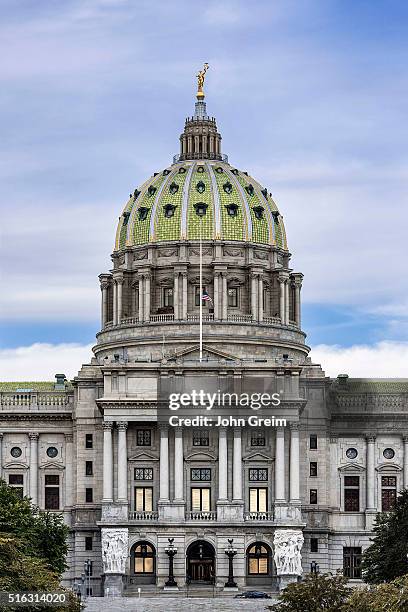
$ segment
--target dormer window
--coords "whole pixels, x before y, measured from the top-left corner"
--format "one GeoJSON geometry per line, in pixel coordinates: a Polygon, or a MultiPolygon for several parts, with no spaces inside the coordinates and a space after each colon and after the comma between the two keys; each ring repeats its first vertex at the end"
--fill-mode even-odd
{"type": "Polygon", "coordinates": [[[247,192],[250,196],[253,196],[255,192],[254,193],[254,188],[252,184],[250,184],[245,187],[245,188],[247,192]]]}
{"type": "Polygon", "coordinates": [[[198,216],[201,217],[205,216],[206,212],[207,212],[208,204],[207,204],[203,202],[199,202],[194,204],[194,208],[198,216]]]}
{"type": "Polygon", "coordinates": [[[164,216],[167,218],[172,218],[174,215],[177,206],[170,204],[166,204],[164,207],[164,216]]]}
{"type": "Polygon", "coordinates": [[[261,190],[262,195],[266,198],[264,199],[267,199],[268,193],[266,188],[265,188],[261,190]]]}
{"type": "Polygon", "coordinates": [[[260,220],[263,218],[264,208],[261,206],[255,206],[257,207],[253,207],[253,210],[256,218],[260,220]]]}
{"type": "Polygon", "coordinates": [[[278,221],[280,215],[279,211],[272,211],[272,214],[275,221],[278,221]]]}
{"type": "Polygon", "coordinates": [[[231,194],[233,187],[232,185],[229,181],[223,184],[223,189],[227,194],[231,194]]]}
{"type": "Polygon", "coordinates": [[[130,216],[130,212],[129,211],[125,211],[123,214],[123,225],[127,225],[130,216]]]}
{"type": "Polygon", "coordinates": [[[238,213],[238,208],[237,204],[232,203],[225,206],[225,207],[227,210],[228,215],[232,217],[236,217],[238,213]]]}
{"type": "Polygon", "coordinates": [[[155,187],[151,185],[151,187],[150,185],[147,191],[149,197],[152,197],[156,192],[156,187],[155,187]]]}
{"type": "Polygon", "coordinates": [[[145,207],[140,207],[138,210],[138,217],[140,221],[144,221],[147,217],[148,216],[149,208],[145,207]]]}
{"type": "Polygon", "coordinates": [[[233,170],[232,168],[232,173],[235,175],[239,175],[239,171],[235,168],[233,170]]]}
{"type": "Polygon", "coordinates": [[[179,185],[174,182],[172,182],[169,188],[170,193],[173,195],[179,190],[179,185]]]}
{"type": "Polygon", "coordinates": [[[205,186],[204,182],[201,181],[197,183],[196,187],[197,191],[201,194],[205,191],[205,186]]]}
{"type": "Polygon", "coordinates": [[[216,170],[216,172],[220,174],[223,173],[223,168],[221,167],[217,167],[216,170]]]}
{"type": "Polygon", "coordinates": [[[186,170],[184,167],[180,167],[178,172],[180,173],[178,174],[183,174],[187,171],[186,170]]]}
{"type": "Polygon", "coordinates": [[[162,174],[164,176],[168,176],[166,175],[170,174],[170,170],[166,169],[165,169],[162,174]]]}
{"type": "Polygon", "coordinates": [[[204,173],[205,171],[204,166],[198,166],[197,168],[197,172],[200,173],[204,173]]]}
{"type": "Polygon", "coordinates": [[[134,200],[136,200],[140,194],[141,192],[137,189],[135,189],[133,195],[134,200]]]}

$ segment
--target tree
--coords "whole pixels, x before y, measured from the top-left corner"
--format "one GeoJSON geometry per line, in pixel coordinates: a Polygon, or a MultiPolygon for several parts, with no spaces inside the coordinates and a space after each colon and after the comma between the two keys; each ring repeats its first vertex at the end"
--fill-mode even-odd
{"type": "Polygon", "coordinates": [[[23,544],[23,552],[32,557],[39,557],[48,565],[49,569],[60,577],[66,567],[65,559],[68,550],[67,539],[69,528],[64,524],[62,515],[48,512],[39,512],[27,497],[21,498],[13,487],[9,487],[4,481],[0,481],[0,533],[15,536],[17,540],[23,544]]]}
{"type": "Polygon", "coordinates": [[[370,588],[358,588],[354,590],[342,612],[400,612],[404,610],[408,610],[408,575],[397,579],[390,583],[383,583],[370,588]]]}
{"type": "Polygon", "coordinates": [[[347,578],[339,574],[335,576],[324,574],[310,573],[301,582],[290,584],[279,596],[280,602],[268,608],[274,612],[341,612],[343,605],[346,603],[352,589],[347,586],[347,578]]]}
{"type": "Polygon", "coordinates": [[[374,584],[388,582],[407,573],[408,567],[408,489],[405,489],[397,499],[395,507],[392,511],[377,515],[375,524],[373,529],[374,535],[372,543],[363,554],[362,566],[364,581],[374,584]]]}

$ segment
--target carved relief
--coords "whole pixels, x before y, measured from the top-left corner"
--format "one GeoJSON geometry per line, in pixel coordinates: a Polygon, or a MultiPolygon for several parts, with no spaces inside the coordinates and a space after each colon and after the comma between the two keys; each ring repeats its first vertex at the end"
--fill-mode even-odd
{"type": "Polygon", "coordinates": [[[126,570],[126,562],[128,554],[128,530],[123,528],[121,529],[102,529],[102,554],[104,573],[117,573],[124,574],[126,570]]]}
{"type": "Polygon", "coordinates": [[[277,569],[277,575],[301,575],[303,571],[301,563],[301,551],[304,541],[303,533],[299,530],[281,530],[279,529],[275,531],[274,538],[274,559],[277,569]]]}
{"type": "Polygon", "coordinates": [[[255,251],[254,254],[254,258],[256,259],[263,260],[267,260],[268,258],[268,253],[264,251],[255,251]]]}
{"type": "MultiPolygon", "coordinates": [[[[203,248],[202,251],[202,255],[204,256],[208,256],[212,255],[212,249],[210,248],[203,248]]],[[[199,249],[196,249],[192,248],[188,250],[190,255],[194,255],[199,257],[200,253],[199,249]]]]}
{"type": "Polygon", "coordinates": [[[134,261],[142,260],[147,258],[147,251],[141,251],[134,253],[134,258],[133,256],[134,261]]]}
{"type": "Polygon", "coordinates": [[[177,254],[177,249],[173,249],[169,248],[167,249],[161,249],[158,254],[158,257],[169,257],[173,256],[177,254]]]}
{"type": "Polygon", "coordinates": [[[226,255],[234,257],[242,256],[243,254],[243,250],[241,249],[237,249],[224,247],[224,255],[226,255]]]}

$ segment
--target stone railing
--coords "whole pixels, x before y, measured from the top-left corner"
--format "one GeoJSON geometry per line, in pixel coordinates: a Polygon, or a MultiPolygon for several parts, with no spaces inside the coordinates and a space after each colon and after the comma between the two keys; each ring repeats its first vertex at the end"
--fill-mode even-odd
{"type": "Polygon", "coordinates": [[[121,324],[137,324],[139,321],[138,317],[128,317],[130,318],[125,318],[121,319],[121,324]]]}
{"type": "Polygon", "coordinates": [[[238,322],[242,323],[253,322],[253,320],[252,315],[236,315],[232,314],[234,315],[227,315],[227,320],[231,322],[238,322]]]}
{"type": "Polygon", "coordinates": [[[174,314],[153,314],[155,315],[150,315],[149,320],[151,322],[165,322],[174,321],[174,314]]]}
{"type": "MultiPolygon", "coordinates": [[[[226,319],[215,319],[214,313],[205,313],[203,316],[203,323],[209,323],[213,322],[222,323],[228,322],[235,323],[246,323],[264,325],[282,325],[280,317],[272,317],[264,316],[262,321],[254,320],[252,314],[228,314],[226,319]]],[[[180,324],[188,322],[199,323],[199,313],[189,313],[186,320],[182,319],[176,319],[174,314],[151,314],[148,321],[139,321],[138,317],[129,317],[121,319],[121,325],[141,325],[151,323],[164,323],[173,322],[180,324]]],[[[112,328],[117,328],[119,325],[114,325],[112,320],[104,325],[104,330],[108,330],[112,328]]],[[[295,321],[291,321],[285,326],[298,331],[299,328],[295,321]]]]}
{"type": "Polygon", "coordinates": [[[70,402],[70,398],[66,393],[60,392],[28,392],[24,393],[14,392],[0,392],[0,409],[5,410],[15,408],[28,408],[36,410],[42,409],[49,410],[64,408],[69,406],[70,402]]]}
{"type": "Polygon", "coordinates": [[[158,520],[158,512],[156,511],[133,511],[129,512],[129,520],[140,521],[154,521],[158,520]]]}
{"type": "Polygon", "coordinates": [[[194,511],[192,512],[188,512],[187,515],[187,520],[194,521],[215,521],[217,517],[217,513],[209,511],[209,512],[194,511]]]}
{"type": "Polygon", "coordinates": [[[281,324],[281,320],[280,317],[269,317],[265,316],[263,320],[264,323],[269,324],[281,324]]]}
{"type": "MultiPolygon", "coordinates": [[[[214,314],[209,314],[205,313],[202,318],[203,322],[209,322],[214,321],[214,314]]],[[[200,316],[199,318],[199,314],[189,314],[188,313],[187,318],[188,321],[199,322],[200,316]]]]}
{"type": "Polygon", "coordinates": [[[274,517],[273,512],[245,512],[244,515],[244,520],[247,521],[273,521],[274,517]]]}

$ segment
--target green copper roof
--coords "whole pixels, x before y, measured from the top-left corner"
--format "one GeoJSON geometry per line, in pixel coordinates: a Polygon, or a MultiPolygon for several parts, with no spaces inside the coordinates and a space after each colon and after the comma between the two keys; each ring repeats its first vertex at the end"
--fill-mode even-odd
{"type": "Polygon", "coordinates": [[[37,392],[65,391],[72,390],[72,385],[66,381],[65,386],[65,390],[61,389],[55,389],[55,381],[28,381],[30,382],[22,381],[17,382],[0,382],[0,392],[18,392],[20,393],[37,392]]]}
{"type": "Polygon", "coordinates": [[[116,236],[115,250],[154,242],[189,239],[194,240],[200,238],[200,222],[203,239],[215,239],[243,241],[272,245],[287,250],[286,235],[282,217],[279,213],[276,204],[266,190],[254,179],[247,174],[231,167],[228,163],[215,160],[207,161],[181,161],[152,177],[131,195],[120,218],[116,236]],[[206,213],[201,222],[196,212],[196,206],[202,203],[207,204],[206,213]]]}

